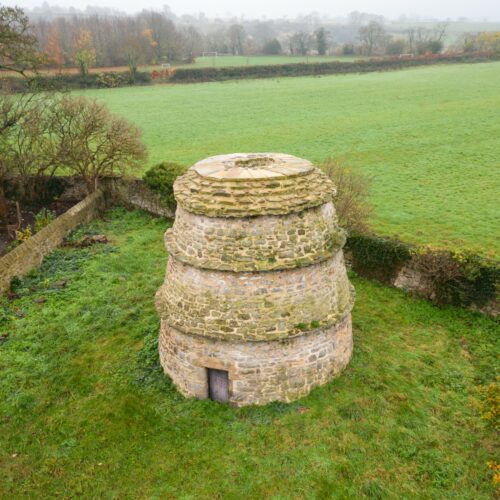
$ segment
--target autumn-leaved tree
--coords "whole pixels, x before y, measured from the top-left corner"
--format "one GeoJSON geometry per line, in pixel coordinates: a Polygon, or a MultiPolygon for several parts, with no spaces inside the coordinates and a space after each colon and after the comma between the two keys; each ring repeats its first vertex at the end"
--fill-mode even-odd
{"type": "Polygon", "coordinates": [[[96,51],[93,45],[92,35],[90,31],[82,28],[79,32],[75,40],[73,49],[75,62],[78,64],[81,74],[84,78],[87,74],[88,76],[89,68],[96,63],[96,51]]]}
{"type": "Polygon", "coordinates": [[[480,33],[477,37],[477,44],[480,50],[492,51],[496,53],[496,54],[500,54],[500,31],[495,32],[484,32],[480,33]]]}
{"type": "Polygon", "coordinates": [[[83,177],[86,183],[88,192],[93,192],[98,186],[98,182],[101,177],[108,175],[124,174],[129,170],[140,167],[141,161],[146,158],[146,150],[140,138],[141,131],[125,119],[111,114],[104,104],[82,97],[74,97],[65,95],[52,110],[51,129],[57,138],[58,144],[58,163],[63,169],[83,177]]]}
{"type": "Polygon", "coordinates": [[[0,6],[0,69],[14,71],[23,75],[28,71],[36,69],[44,60],[43,56],[37,49],[37,39],[32,33],[28,18],[20,8],[14,7],[6,7],[0,6]]]}
{"type": "Polygon", "coordinates": [[[49,63],[56,65],[59,69],[63,66],[64,62],[64,54],[61,45],[59,32],[57,26],[52,26],[49,31],[47,44],[46,47],[46,52],[49,63]]]}

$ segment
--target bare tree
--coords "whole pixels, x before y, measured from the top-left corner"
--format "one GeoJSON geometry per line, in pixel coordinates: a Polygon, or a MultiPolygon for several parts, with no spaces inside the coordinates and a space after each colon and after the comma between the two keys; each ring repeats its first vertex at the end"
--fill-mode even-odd
{"type": "Polygon", "coordinates": [[[291,36],[290,41],[290,50],[293,55],[297,54],[302,55],[306,55],[309,49],[309,44],[310,40],[308,34],[304,32],[298,32],[291,36]]]}
{"type": "MultiPolygon", "coordinates": [[[[35,70],[43,60],[43,56],[37,51],[37,41],[31,31],[27,17],[20,8],[0,7],[0,70],[8,70],[16,72],[28,80],[28,73],[35,70]]],[[[3,83],[0,87],[0,229],[4,231],[8,223],[8,207],[3,188],[3,181],[8,174],[12,174],[13,165],[8,159],[6,148],[11,138],[19,128],[19,124],[27,112],[36,93],[31,92],[13,97],[8,94],[8,86],[3,83]]]]}
{"type": "Polygon", "coordinates": [[[364,26],[359,29],[359,36],[361,40],[365,46],[368,55],[372,55],[373,51],[378,48],[382,45],[385,39],[385,30],[381,23],[375,21],[371,21],[371,22],[364,26]]]}
{"type": "Polygon", "coordinates": [[[3,105],[0,111],[0,124],[5,126],[11,116],[10,125],[0,135],[0,148],[1,154],[0,167],[6,173],[18,175],[24,180],[22,184],[25,196],[32,197],[35,193],[35,188],[39,185],[38,180],[43,176],[53,177],[58,167],[56,156],[56,141],[52,134],[48,112],[57,102],[55,95],[46,95],[34,92],[29,99],[23,99],[19,104],[17,97],[3,100],[3,105]]]}
{"type": "Polygon", "coordinates": [[[52,110],[51,127],[57,137],[58,145],[58,151],[57,156],[60,166],[84,178],[89,192],[93,192],[98,186],[98,182],[101,177],[106,175],[123,174],[129,169],[138,168],[146,156],[146,150],[140,139],[141,131],[125,119],[111,114],[104,104],[81,97],[64,96],[52,110]]]}
{"type": "Polygon", "coordinates": [[[233,24],[235,25],[230,26],[228,32],[229,41],[230,49],[233,55],[243,55],[243,50],[245,38],[245,32],[243,26],[237,24],[233,24]]]}

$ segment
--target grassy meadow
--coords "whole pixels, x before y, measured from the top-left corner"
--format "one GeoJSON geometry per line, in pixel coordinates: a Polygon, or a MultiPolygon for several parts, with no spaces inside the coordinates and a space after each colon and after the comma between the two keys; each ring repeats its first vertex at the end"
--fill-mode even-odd
{"type": "Polygon", "coordinates": [[[494,320],[455,308],[440,309],[373,282],[354,278],[358,299],[353,313],[355,345],[353,360],[340,377],[293,404],[238,409],[209,401],[182,398],[162,373],[157,358],[158,319],[153,305],[154,293],[163,280],[166,260],[162,236],[168,222],[141,213],[116,210],[73,235],[76,240],[84,234],[107,234],[111,244],[82,248],[60,248],[17,286],[18,299],[0,301],[0,498],[211,498],[449,498],[486,499],[495,496],[489,462],[495,458],[496,435],[482,415],[483,388],[494,380],[499,337],[494,320]]]}
{"type": "Polygon", "coordinates": [[[252,56],[210,56],[205,56],[197,57],[194,63],[190,64],[173,64],[174,67],[187,67],[191,68],[204,67],[224,67],[241,66],[264,65],[274,65],[300,63],[317,63],[335,61],[343,61],[350,62],[360,57],[351,56],[302,56],[280,55],[274,55],[264,56],[260,55],[252,56]]]}
{"type": "Polygon", "coordinates": [[[298,155],[318,162],[331,155],[372,177],[373,228],[379,233],[398,237],[404,240],[439,247],[464,248],[490,256],[498,255],[500,249],[498,199],[500,164],[500,121],[498,117],[500,106],[500,63],[436,66],[408,70],[357,75],[270,79],[184,85],[162,85],[86,91],[85,95],[92,96],[106,103],[112,111],[126,117],[141,128],[150,154],[149,165],[165,160],[177,161],[188,165],[207,156],[238,151],[277,151],[298,155]]]}

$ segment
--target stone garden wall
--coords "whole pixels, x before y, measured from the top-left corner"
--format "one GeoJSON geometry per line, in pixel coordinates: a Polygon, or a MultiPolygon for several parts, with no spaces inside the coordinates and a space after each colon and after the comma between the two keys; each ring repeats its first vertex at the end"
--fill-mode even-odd
{"type": "Polygon", "coordinates": [[[103,210],[105,203],[105,199],[103,191],[98,191],[85,198],[51,223],[37,233],[5,255],[0,258],[0,292],[7,290],[13,277],[25,275],[31,270],[41,264],[43,258],[49,254],[62,243],[67,234],[81,224],[88,222],[96,217],[103,210]]]}

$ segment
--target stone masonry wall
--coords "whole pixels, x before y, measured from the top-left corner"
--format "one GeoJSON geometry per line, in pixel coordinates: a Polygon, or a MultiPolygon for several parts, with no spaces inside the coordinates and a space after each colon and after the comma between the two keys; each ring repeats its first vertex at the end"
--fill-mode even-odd
{"type": "Polygon", "coordinates": [[[316,168],[305,174],[271,179],[264,181],[257,179],[245,179],[244,183],[239,179],[233,180],[229,179],[219,180],[204,178],[192,170],[188,170],[183,176],[177,178],[174,187],[176,199],[188,212],[214,217],[246,217],[256,215],[287,215],[320,205],[330,201],[335,193],[335,189],[330,179],[316,168]],[[300,183],[296,180],[300,176],[300,183]]]}
{"type": "Polygon", "coordinates": [[[229,402],[236,405],[263,404],[273,401],[291,401],[308,394],[312,388],[326,383],[346,367],[351,357],[353,347],[350,314],[334,326],[324,330],[320,329],[296,338],[267,342],[223,342],[197,336],[186,335],[172,328],[163,320],[159,341],[160,360],[163,366],[183,395],[201,398],[208,398],[207,368],[226,370],[229,374],[229,402]]]}
{"type": "Polygon", "coordinates": [[[297,214],[291,214],[287,217],[275,216],[260,216],[237,219],[215,218],[191,214],[178,205],[174,227],[166,233],[165,239],[168,252],[179,260],[199,268],[236,271],[259,271],[303,267],[326,259],[341,249],[345,241],[345,232],[337,226],[333,204],[329,202],[319,207],[312,208],[297,214]]]}
{"type": "Polygon", "coordinates": [[[104,196],[101,191],[97,191],[84,199],[26,241],[5,255],[0,258],[0,292],[8,289],[12,278],[16,276],[23,276],[42,262],[43,258],[60,245],[67,234],[79,225],[95,218],[104,206],[104,196]]]}
{"type": "Polygon", "coordinates": [[[205,270],[186,265],[171,257],[167,265],[166,281],[157,294],[156,304],[161,317],[166,318],[174,328],[187,333],[233,341],[237,340],[258,341],[298,336],[311,329],[329,326],[338,321],[351,309],[354,299],[352,287],[349,282],[343,260],[343,252],[338,252],[335,256],[323,262],[302,268],[279,271],[234,273],[225,271],[205,270]]]}

